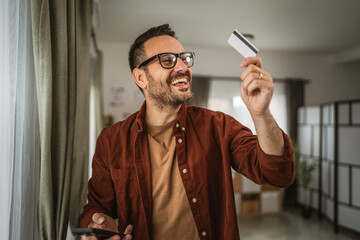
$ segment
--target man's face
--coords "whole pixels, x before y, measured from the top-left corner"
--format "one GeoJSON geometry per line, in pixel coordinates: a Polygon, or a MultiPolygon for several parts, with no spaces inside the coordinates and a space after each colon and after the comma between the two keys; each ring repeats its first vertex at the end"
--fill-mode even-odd
{"type": "MultiPolygon", "coordinates": [[[[155,101],[156,104],[163,107],[175,107],[182,103],[192,99],[191,85],[192,81],[192,68],[187,68],[182,60],[178,58],[175,66],[170,69],[164,69],[160,64],[158,58],[150,62],[145,69],[146,76],[148,81],[147,87],[144,91],[145,97],[148,97],[155,101]]],[[[148,40],[145,44],[146,59],[158,54],[166,52],[177,53],[185,52],[182,46],[175,38],[168,36],[159,36],[148,40]]]]}

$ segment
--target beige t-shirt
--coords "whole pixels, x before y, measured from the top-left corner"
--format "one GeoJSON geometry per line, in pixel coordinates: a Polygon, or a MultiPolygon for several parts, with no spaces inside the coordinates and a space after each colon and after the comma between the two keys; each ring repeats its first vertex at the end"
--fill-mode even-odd
{"type": "Polygon", "coordinates": [[[147,125],[151,164],[152,182],[152,196],[153,200],[152,219],[152,239],[157,240],[170,239],[174,240],[191,239],[199,239],[197,228],[192,214],[185,190],[180,174],[178,166],[178,161],[175,146],[176,148],[175,137],[172,133],[172,127],[175,122],[171,122],[161,126],[153,126],[147,125]]]}

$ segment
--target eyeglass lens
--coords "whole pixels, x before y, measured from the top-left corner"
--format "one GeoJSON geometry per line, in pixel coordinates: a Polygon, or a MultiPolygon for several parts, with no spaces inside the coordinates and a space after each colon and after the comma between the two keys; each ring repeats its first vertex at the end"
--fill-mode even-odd
{"type": "MultiPolygon", "coordinates": [[[[162,54],[160,57],[160,61],[163,67],[166,68],[171,68],[175,66],[177,60],[177,56],[173,54],[162,54]]],[[[187,67],[191,67],[193,63],[193,55],[190,53],[184,53],[180,55],[180,57],[181,59],[187,67]]]]}

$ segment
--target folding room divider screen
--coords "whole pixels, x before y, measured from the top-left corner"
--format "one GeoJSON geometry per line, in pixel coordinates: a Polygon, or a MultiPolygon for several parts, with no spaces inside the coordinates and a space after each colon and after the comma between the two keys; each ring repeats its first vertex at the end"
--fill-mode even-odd
{"type": "Polygon", "coordinates": [[[313,209],[317,209],[320,217],[325,216],[333,222],[334,226],[334,231],[339,231],[339,227],[346,228],[356,232],[360,233],[359,225],[360,219],[360,156],[358,153],[360,149],[360,100],[352,100],[325,104],[318,106],[302,107],[298,109],[298,141],[301,161],[315,162],[317,166],[316,170],[312,174],[312,180],[306,190],[304,187],[299,187],[298,198],[298,202],[303,204],[305,196],[313,209]]]}

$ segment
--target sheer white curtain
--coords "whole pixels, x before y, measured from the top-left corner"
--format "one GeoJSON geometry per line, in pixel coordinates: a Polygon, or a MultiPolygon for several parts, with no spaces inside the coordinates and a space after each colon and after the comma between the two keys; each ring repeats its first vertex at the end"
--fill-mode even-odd
{"type": "Polygon", "coordinates": [[[1,188],[0,203],[0,239],[37,239],[37,207],[38,191],[37,187],[38,171],[37,167],[38,157],[38,120],[36,90],[32,44],[30,6],[30,0],[1,0],[0,13],[0,106],[0,154],[1,158],[0,179],[1,188]]]}
{"type": "MultiPolygon", "coordinates": [[[[211,80],[208,104],[208,108],[212,110],[221,111],[228,114],[232,116],[245,126],[249,128],[255,135],[256,133],[255,128],[250,114],[242,100],[240,96],[241,83],[240,80],[235,80],[213,79],[211,80]]],[[[287,119],[286,100],[285,83],[281,82],[274,82],[275,87],[271,103],[270,104],[270,110],[275,119],[279,126],[283,130],[287,133],[287,119]]]]}

